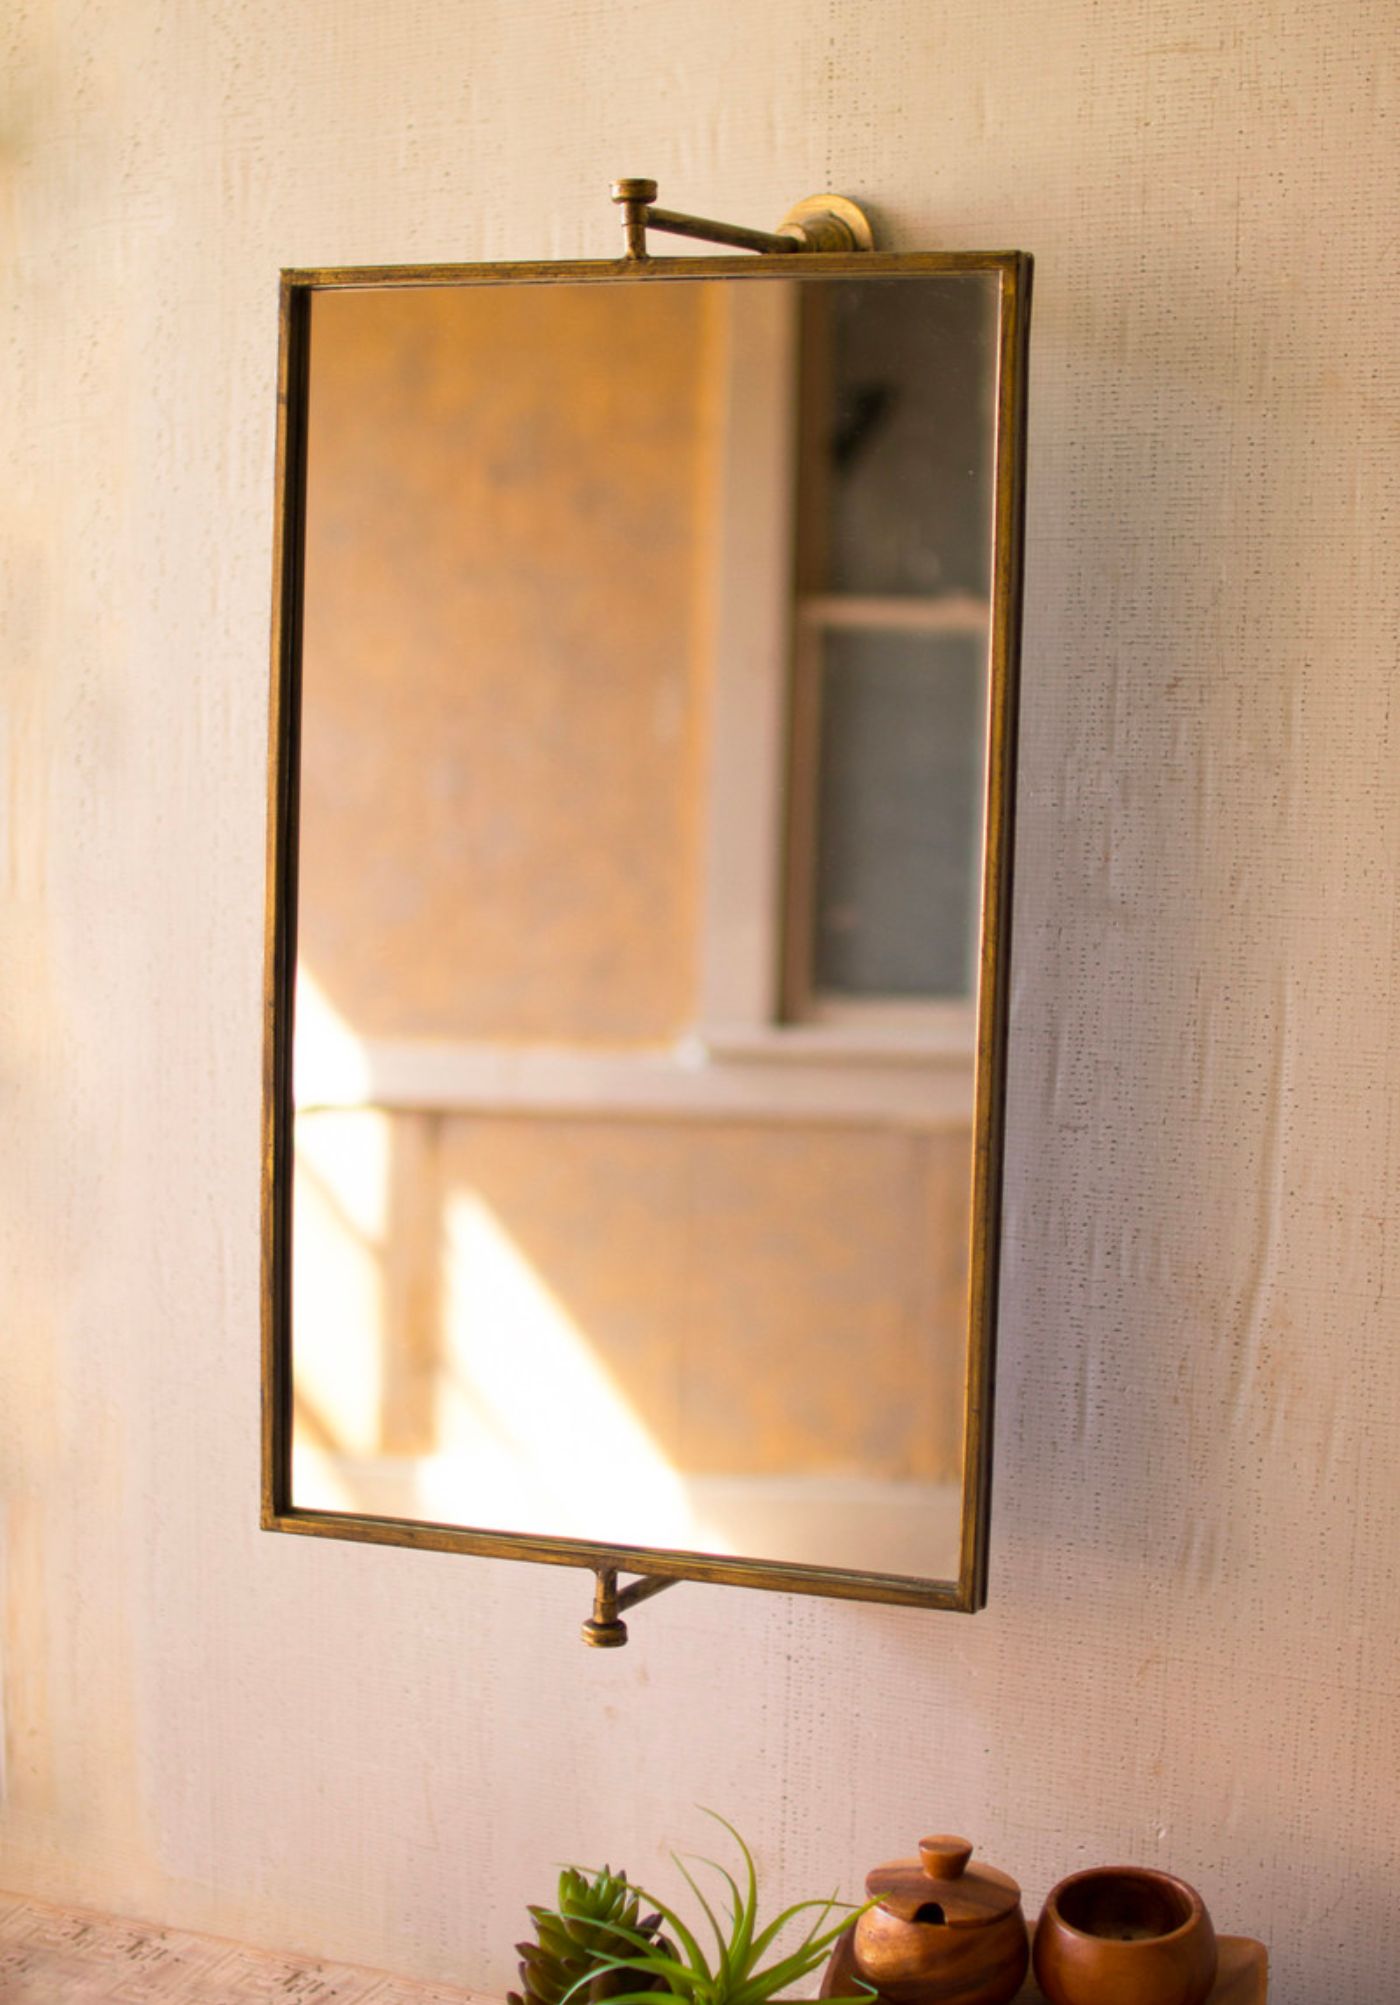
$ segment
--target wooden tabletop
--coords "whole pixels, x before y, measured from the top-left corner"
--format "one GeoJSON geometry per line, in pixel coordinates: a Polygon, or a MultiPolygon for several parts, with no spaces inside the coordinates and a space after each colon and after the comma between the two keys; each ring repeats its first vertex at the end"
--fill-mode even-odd
{"type": "Polygon", "coordinates": [[[359,2005],[496,2005],[464,1989],[414,1981],[355,1966],[260,1950],[225,1940],[0,1893],[0,2005],[184,2005],[359,2005]]]}

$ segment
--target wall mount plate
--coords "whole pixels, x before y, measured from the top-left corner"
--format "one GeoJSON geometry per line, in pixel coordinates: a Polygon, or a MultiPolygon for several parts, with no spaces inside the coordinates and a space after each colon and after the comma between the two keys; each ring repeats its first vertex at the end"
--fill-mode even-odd
{"type": "Polygon", "coordinates": [[[778,234],[798,236],[808,249],[837,252],[871,250],[875,247],[873,229],[864,211],[855,203],[839,195],[823,194],[802,200],[785,215],[778,234]]]}

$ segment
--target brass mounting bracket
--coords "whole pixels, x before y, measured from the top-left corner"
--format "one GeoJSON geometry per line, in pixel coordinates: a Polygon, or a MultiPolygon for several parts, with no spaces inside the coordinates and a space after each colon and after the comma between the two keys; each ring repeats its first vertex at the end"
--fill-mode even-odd
{"type": "Polygon", "coordinates": [[[628,1640],[627,1626],[621,1619],[621,1612],[678,1583],[674,1578],[643,1574],[619,1591],[617,1584],[617,1568],[597,1565],[595,1595],[592,1616],[582,1624],[582,1638],[585,1644],[600,1648],[622,1647],[628,1640]]]}
{"type": "Polygon", "coordinates": [[[657,183],[651,179],[627,178],[612,182],[611,199],[622,208],[627,259],[639,263],[649,257],[646,239],[647,228],[774,256],[802,252],[849,253],[874,249],[874,236],[868,217],[856,204],[838,195],[826,194],[805,199],[787,213],[776,232],[767,232],[656,208],[657,183]]]}

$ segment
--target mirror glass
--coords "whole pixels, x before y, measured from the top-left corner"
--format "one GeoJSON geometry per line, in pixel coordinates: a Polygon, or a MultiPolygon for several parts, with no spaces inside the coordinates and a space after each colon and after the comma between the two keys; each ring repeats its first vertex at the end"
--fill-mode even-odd
{"type": "Polygon", "coordinates": [[[416,274],[289,275],[285,288],[281,610],[274,774],[267,1522],[290,1528],[757,1581],[837,1592],[976,1605],[984,1563],[1016,590],[1022,261],[866,258],[661,264],[416,274]]]}

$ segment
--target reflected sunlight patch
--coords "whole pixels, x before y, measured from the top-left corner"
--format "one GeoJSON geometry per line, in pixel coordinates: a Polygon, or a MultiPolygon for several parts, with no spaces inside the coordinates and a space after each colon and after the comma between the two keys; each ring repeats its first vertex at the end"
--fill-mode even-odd
{"type": "MultiPolygon", "coordinates": [[[[363,1456],[377,1453],[380,1441],[385,1338],[384,1242],[388,1219],[391,1138],[389,1117],[375,1110],[339,1110],[299,1116],[295,1131],[294,1201],[296,1232],[293,1295],[296,1418],[293,1497],[303,1501],[317,1450],[363,1456]]],[[[346,1508],[344,1501],[331,1504],[318,1478],[315,1497],[330,1508],[346,1508]]]]}
{"type": "Polygon", "coordinates": [[[710,1535],[692,1516],[683,1485],[563,1307],[546,1288],[489,1208],[474,1194],[458,1194],[447,1206],[445,1331],[447,1374],[443,1391],[442,1432],[455,1451],[423,1467],[422,1503],[432,1517],[537,1533],[660,1545],[704,1545],[710,1535]]]}
{"type": "Polygon", "coordinates": [[[293,1068],[293,1100],[297,1106],[352,1104],[368,1099],[371,1082],[369,1061],[363,1043],[330,1003],[302,961],[297,966],[293,1068]]]}

